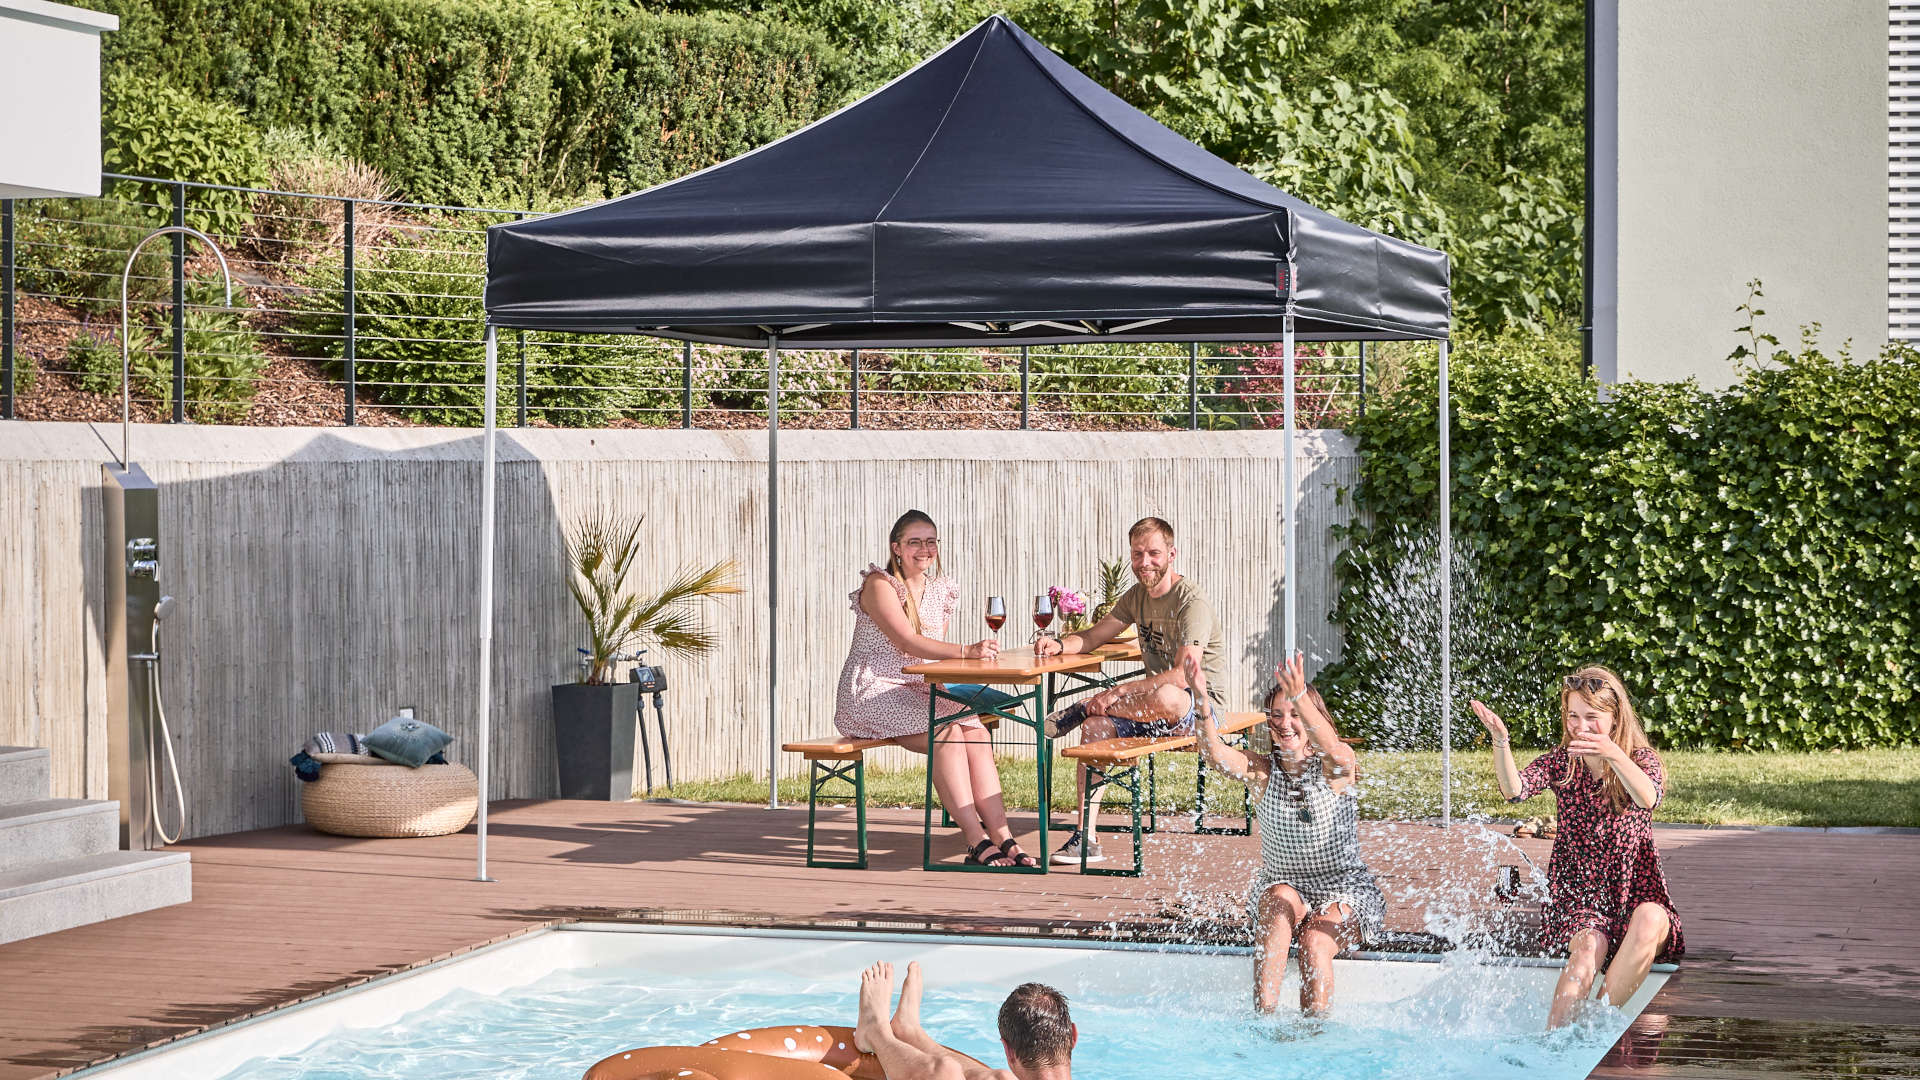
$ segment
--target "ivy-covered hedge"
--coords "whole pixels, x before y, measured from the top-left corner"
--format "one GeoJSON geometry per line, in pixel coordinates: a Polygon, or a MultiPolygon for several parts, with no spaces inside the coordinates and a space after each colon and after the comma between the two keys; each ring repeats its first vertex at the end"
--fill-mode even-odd
{"type": "Polygon", "coordinates": [[[161,81],[209,101],[242,107],[256,126],[304,128],[381,171],[412,200],[494,204],[532,191],[545,197],[642,187],[736,155],[822,116],[848,91],[850,74],[824,36],[783,23],[713,15],[694,17],[632,9],[582,30],[554,8],[497,0],[92,0],[91,5],[120,15],[123,28],[104,39],[103,66],[110,75],[161,81]]]}
{"type": "MultiPolygon", "coordinates": [[[[1518,732],[1537,742],[1557,736],[1557,675],[1590,660],[1621,671],[1659,745],[1800,749],[1912,745],[1920,738],[1920,424],[1920,358],[1901,349],[1864,361],[1825,354],[1812,343],[1748,369],[1741,384],[1716,396],[1686,384],[1620,384],[1605,401],[1563,361],[1520,341],[1468,344],[1453,354],[1454,536],[1479,568],[1488,620],[1515,639],[1501,650],[1455,635],[1456,653],[1492,656],[1514,672],[1465,671],[1462,679],[1506,686],[1518,732]]],[[[1436,370],[1430,359],[1409,369],[1401,391],[1351,426],[1363,451],[1359,504],[1373,524],[1353,531],[1335,617],[1349,630],[1348,655],[1321,678],[1343,719],[1366,726],[1366,706],[1410,684],[1401,658],[1384,646],[1405,616],[1384,587],[1407,529],[1432,529],[1437,508],[1436,370]]],[[[1479,731],[1463,706],[1452,724],[1463,742],[1479,731]]]]}

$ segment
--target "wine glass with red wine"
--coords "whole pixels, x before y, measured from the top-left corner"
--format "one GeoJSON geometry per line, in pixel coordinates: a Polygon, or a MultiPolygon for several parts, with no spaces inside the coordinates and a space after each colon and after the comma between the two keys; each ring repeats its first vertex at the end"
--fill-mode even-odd
{"type": "Polygon", "coordinates": [[[1035,597],[1033,612],[1034,623],[1037,628],[1036,640],[1042,636],[1047,636],[1047,630],[1053,620],[1055,612],[1052,598],[1050,594],[1040,594],[1035,597]]]}
{"type": "Polygon", "coordinates": [[[990,596],[987,600],[985,612],[985,621],[990,630],[994,632],[997,640],[997,633],[1003,626],[1007,616],[1004,600],[1001,596],[990,596]]]}

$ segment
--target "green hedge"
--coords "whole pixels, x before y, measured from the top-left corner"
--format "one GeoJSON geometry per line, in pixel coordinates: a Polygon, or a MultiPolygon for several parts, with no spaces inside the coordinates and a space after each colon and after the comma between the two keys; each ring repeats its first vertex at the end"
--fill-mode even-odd
{"type": "MultiPolygon", "coordinates": [[[[1508,627],[1514,638],[1481,670],[1462,675],[1507,690],[1522,733],[1540,742],[1557,730],[1555,675],[1592,660],[1622,671],[1659,744],[1787,749],[1904,746],[1920,742],[1920,631],[1920,425],[1920,359],[1899,350],[1865,361],[1824,354],[1813,343],[1747,370],[1742,384],[1715,396],[1687,384],[1619,384],[1606,402],[1563,361],[1524,341],[1466,343],[1453,354],[1454,535],[1479,566],[1490,625],[1508,627]]],[[[1437,373],[1430,358],[1411,367],[1399,394],[1374,404],[1353,427],[1363,453],[1358,503],[1373,525],[1353,530],[1336,615],[1349,634],[1349,652],[1322,680],[1344,717],[1365,725],[1367,705],[1410,685],[1409,671],[1382,643],[1398,618],[1389,588],[1399,533],[1433,527],[1437,504],[1437,444],[1432,418],[1437,373]]],[[[1482,646],[1456,630],[1456,650],[1470,656],[1482,646]]],[[[1455,731],[1477,730],[1464,708],[1457,708],[1455,731]]]]}
{"type": "Polygon", "coordinates": [[[642,187],[726,159],[799,127],[827,111],[849,88],[849,75],[836,50],[819,33],[718,15],[695,17],[632,10],[581,31],[555,10],[496,0],[94,0],[94,6],[120,14],[123,29],[104,38],[103,66],[111,75],[162,81],[202,99],[243,108],[256,125],[310,130],[384,173],[411,199],[464,203],[642,187]]]}

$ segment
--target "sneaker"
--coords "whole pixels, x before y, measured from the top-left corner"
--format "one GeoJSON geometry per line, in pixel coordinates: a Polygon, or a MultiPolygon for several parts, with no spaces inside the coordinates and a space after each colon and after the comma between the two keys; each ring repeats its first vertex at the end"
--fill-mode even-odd
{"type": "Polygon", "coordinates": [[[1105,857],[1097,843],[1086,843],[1081,832],[1076,829],[1064,844],[1052,854],[1051,861],[1058,865],[1072,864],[1077,865],[1082,861],[1082,846],[1085,842],[1085,862],[1092,863],[1104,861],[1105,857]]]}
{"type": "Polygon", "coordinates": [[[1083,704],[1076,703],[1051,712],[1044,719],[1044,730],[1047,738],[1058,738],[1070,732],[1085,722],[1088,714],[1083,704]]]}

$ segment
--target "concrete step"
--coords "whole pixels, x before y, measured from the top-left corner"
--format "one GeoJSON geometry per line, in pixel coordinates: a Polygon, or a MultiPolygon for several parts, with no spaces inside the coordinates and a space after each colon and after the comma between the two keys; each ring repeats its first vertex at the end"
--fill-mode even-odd
{"type": "Polygon", "coordinates": [[[118,846],[118,802],[65,799],[42,799],[37,801],[0,804],[0,873],[37,864],[61,862],[115,851],[118,846]]]}
{"type": "Polygon", "coordinates": [[[188,852],[136,852],[117,851],[0,873],[0,944],[23,939],[191,900],[191,870],[188,852]]]}
{"type": "Polygon", "coordinates": [[[51,795],[50,767],[50,752],[44,748],[16,747],[0,746],[0,804],[45,800],[51,795]]]}

